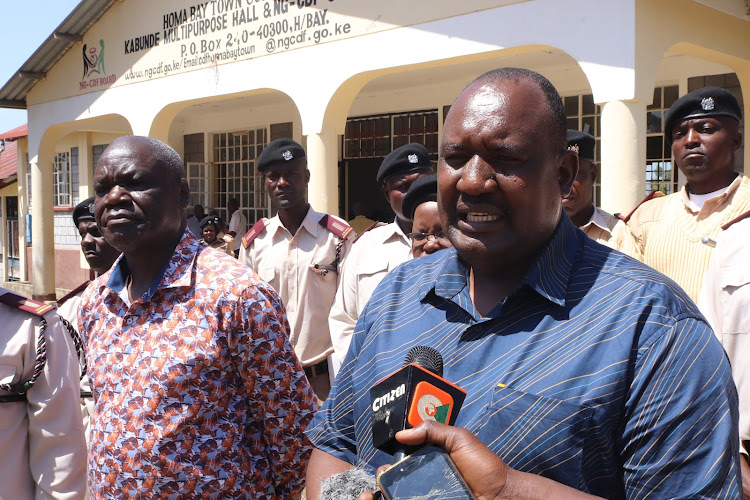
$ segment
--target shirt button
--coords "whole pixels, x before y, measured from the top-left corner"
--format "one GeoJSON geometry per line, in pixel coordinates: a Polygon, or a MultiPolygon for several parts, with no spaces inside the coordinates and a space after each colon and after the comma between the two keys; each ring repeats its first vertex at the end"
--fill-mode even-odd
{"type": "Polygon", "coordinates": [[[100,457],[98,461],[99,466],[100,465],[103,465],[105,461],[105,458],[104,457],[100,457]]]}
{"type": "Polygon", "coordinates": [[[132,325],[133,321],[133,317],[128,317],[126,321],[126,322],[128,325],[132,325]]]}

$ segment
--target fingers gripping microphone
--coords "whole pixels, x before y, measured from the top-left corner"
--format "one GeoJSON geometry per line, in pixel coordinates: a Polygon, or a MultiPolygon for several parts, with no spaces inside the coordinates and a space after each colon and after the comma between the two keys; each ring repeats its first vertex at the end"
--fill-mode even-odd
{"type": "Polygon", "coordinates": [[[400,459],[409,450],[395,440],[395,435],[398,431],[414,427],[427,420],[433,420],[453,426],[467,392],[442,378],[443,366],[442,356],[436,349],[426,346],[416,346],[410,350],[405,359],[403,367],[371,388],[370,393],[373,443],[375,447],[400,459]]]}

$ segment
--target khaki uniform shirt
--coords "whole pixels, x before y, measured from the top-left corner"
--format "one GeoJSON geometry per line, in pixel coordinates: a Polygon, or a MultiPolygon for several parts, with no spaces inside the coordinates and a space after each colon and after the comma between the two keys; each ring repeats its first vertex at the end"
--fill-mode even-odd
{"type": "Polygon", "coordinates": [[[617,248],[639,260],[671,278],[686,291],[693,301],[697,299],[714,247],[702,241],[715,242],[719,235],[722,226],[750,208],[750,179],[739,174],[724,193],[706,201],[698,214],[690,210],[689,194],[684,186],[680,192],[651,200],[640,206],[628,221],[628,230],[620,234],[617,248]]]}
{"type": "Polygon", "coordinates": [[[739,427],[742,453],[747,454],[750,441],[750,220],[746,219],[731,226],[720,235],[699,296],[698,306],[709,322],[728,355],[739,397],[739,427]]]}
{"type": "MultiPolygon", "coordinates": [[[[316,264],[324,266],[332,265],[336,257],[336,248],[341,239],[318,222],[326,215],[310,208],[295,235],[291,234],[280,221],[278,215],[269,220],[265,230],[246,247],[241,245],[239,260],[251,268],[277,291],[285,307],[291,331],[291,342],[297,356],[305,367],[323,361],[333,350],[328,325],[328,317],[339,282],[341,264],[348,253],[353,238],[349,236],[341,247],[338,271],[314,268],[316,264]]],[[[345,225],[344,220],[333,218],[345,225]]]]}
{"type": "MultiPolygon", "coordinates": [[[[82,500],[86,489],[86,449],[81,418],[78,382],[80,371],[73,342],[54,310],[43,314],[47,322],[45,334],[47,361],[41,374],[26,394],[27,402],[0,402],[0,497],[7,500],[54,499],[82,500]]],[[[41,317],[8,305],[0,303],[0,320],[2,324],[0,348],[0,382],[13,384],[31,379],[33,371],[41,317]]],[[[0,288],[0,295],[13,292],[0,288]]],[[[8,392],[0,390],[0,395],[7,396],[8,392]]]]}
{"type": "Polygon", "coordinates": [[[334,350],[331,367],[334,377],[346,355],[354,328],[361,313],[376,287],[389,271],[411,258],[411,242],[397,223],[393,222],[370,230],[357,239],[341,271],[341,284],[337,292],[328,321],[334,350]]]}
{"type": "Polygon", "coordinates": [[[593,240],[611,248],[616,248],[616,243],[613,238],[613,231],[618,224],[625,225],[620,219],[599,208],[596,207],[590,219],[591,220],[579,228],[593,240]]]}

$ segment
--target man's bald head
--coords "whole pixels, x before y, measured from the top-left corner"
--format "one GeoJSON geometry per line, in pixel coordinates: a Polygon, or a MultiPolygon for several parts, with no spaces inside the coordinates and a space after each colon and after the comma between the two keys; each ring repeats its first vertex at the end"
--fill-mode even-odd
{"type": "Polygon", "coordinates": [[[148,162],[170,174],[176,179],[186,178],[186,173],[184,165],[178,153],[168,145],[163,142],[153,138],[144,136],[121,136],[113,141],[105,150],[101,157],[112,155],[122,157],[134,157],[137,155],[141,161],[148,162]]]}
{"type": "Polygon", "coordinates": [[[524,68],[508,67],[503,67],[488,72],[481,75],[468,85],[464,92],[474,87],[489,83],[497,83],[505,81],[516,82],[523,79],[531,80],[541,91],[545,98],[549,112],[549,119],[547,123],[552,139],[559,142],[561,151],[566,148],[567,138],[567,117],[562,99],[556,89],[549,80],[540,74],[524,68]]]}

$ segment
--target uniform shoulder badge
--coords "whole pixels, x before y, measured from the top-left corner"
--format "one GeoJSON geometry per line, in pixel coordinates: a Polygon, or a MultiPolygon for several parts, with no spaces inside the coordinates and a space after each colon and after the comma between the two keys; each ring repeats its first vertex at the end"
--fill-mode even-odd
{"type": "Polygon", "coordinates": [[[345,239],[354,231],[347,223],[343,221],[326,214],[320,219],[319,224],[327,229],[333,233],[341,239],[345,239]]]}
{"type": "Polygon", "coordinates": [[[257,236],[261,234],[265,229],[269,221],[265,218],[261,218],[242,238],[242,244],[244,248],[247,248],[257,236]]]}
{"type": "Polygon", "coordinates": [[[54,308],[53,306],[27,298],[21,295],[20,295],[10,291],[0,296],[0,302],[12,307],[16,308],[40,317],[54,308]]]}
{"type": "Polygon", "coordinates": [[[365,234],[371,230],[376,228],[379,227],[386,225],[386,224],[380,221],[375,221],[363,231],[359,234],[357,236],[354,240],[353,243],[355,243],[365,234]]]}
{"type": "Polygon", "coordinates": [[[90,280],[87,280],[74,289],[57,301],[58,308],[60,306],[73,297],[84,290],[90,282],[90,280]]]}

